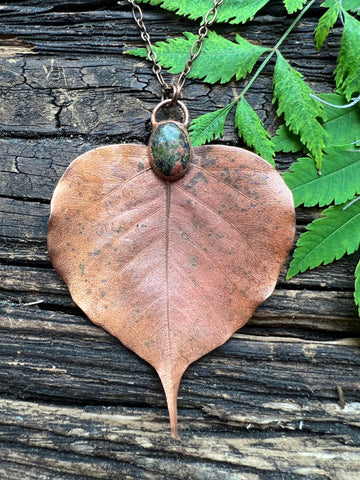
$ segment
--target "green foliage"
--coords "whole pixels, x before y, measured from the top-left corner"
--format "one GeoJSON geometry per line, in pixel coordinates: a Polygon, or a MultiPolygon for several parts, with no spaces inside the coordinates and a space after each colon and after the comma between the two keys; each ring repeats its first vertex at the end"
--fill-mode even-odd
{"type": "MultiPolygon", "coordinates": [[[[350,108],[336,108],[326,105],[322,105],[327,119],[322,125],[328,135],[325,138],[325,152],[328,147],[345,145],[349,146],[360,139],[360,109],[355,105],[350,108]]],[[[275,151],[292,152],[296,153],[304,148],[298,136],[292,133],[285,125],[281,125],[272,139],[275,147],[275,151]]],[[[339,106],[344,106],[348,103],[343,95],[334,94],[321,94],[320,98],[331,104],[339,106]]]]}
{"type": "Polygon", "coordinates": [[[295,153],[303,149],[304,147],[299,138],[299,136],[290,131],[288,127],[284,124],[278,128],[275,135],[272,139],[274,146],[275,152],[284,152],[288,153],[290,152],[295,153]]]}
{"type": "Polygon", "coordinates": [[[328,9],[325,13],[320,19],[317,27],[315,31],[315,39],[316,47],[320,50],[331,29],[334,25],[339,15],[340,7],[337,2],[335,5],[328,9]]]}
{"type": "Polygon", "coordinates": [[[214,139],[220,138],[223,134],[225,121],[228,114],[235,104],[235,100],[225,107],[215,111],[200,116],[191,122],[189,129],[190,138],[193,146],[198,146],[214,139]]]}
{"type": "Polygon", "coordinates": [[[341,204],[352,198],[356,193],[360,193],[360,150],[343,147],[330,147],[324,159],[323,167],[321,176],[319,176],[313,162],[309,157],[301,158],[291,166],[289,172],[284,173],[283,178],[293,193],[295,206],[302,204],[308,207],[317,205],[321,206],[328,205],[333,202],[336,204],[341,204]]]}
{"type": "Polygon", "coordinates": [[[284,0],[284,4],[289,14],[293,13],[298,10],[302,8],[307,1],[308,0],[284,0]]]}
{"type": "MultiPolygon", "coordinates": [[[[326,141],[327,146],[338,145],[352,144],[360,139],[360,111],[358,105],[348,108],[336,108],[324,105],[324,110],[327,116],[327,120],[323,125],[328,134],[326,141]]],[[[330,104],[341,106],[345,106],[347,103],[346,99],[342,95],[334,94],[324,94],[319,96],[330,104]]]]}
{"type": "Polygon", "coordinates": [[[360,64],[359,60],[360,56],[360,22],[346,12],[343,12],[345,20],[345,24],[340,47],[340,53],[338,57],[338,65],[335,71],[336,74],[335,79],[336,85],[339,91],[344,94],[348,101],[355,94],[360,94],[360,64]]]}
{"type": "Polygon", "coordinates": [[[359,0],[341,0],[343,1],[337,0],[326,0],[321,6],[330,8],[341,3],[341,6],[344,10],[356,12],[356,11],[359,12],[359,0]]]}
{"type": "Polygon", "coordinates": [[[355,304],[359,307],[358,310],[360,316],[360,261],[357,265],[355,272],[355,287],[354,296],[355,304]]]}
{"type": "Polygon", "coordinates": [[[359,248],[360,242],[360,202],[351,202],[347,205],[332,206],[324,210],[322,217],[314,221],[308,225],[308,231],[301,235],[297,243],[297,247],[295,251],[287,274],[287,278],[291,278],[298,273],[318,266],[322,264],[326,265],[342,257],[345,253],[350,254],[354,252],[359,248]]]}
{"type": "Polygon", "coordinates": [[[325,116],[322,105],[311,98],[312,90],[304,81],[301,74],[291,67],[281,54],[277,51],[277,59],[274,72],[274,100],[278,101],[277,115],[284,114],[285,122],[292,132],[299,135],[301,141],[308,149],[313,156],[318,169],[321,168],[326,133],[318,119],[325,119],[325,116]]]}
{"type": "MultiPolygon", "coordinates": [[[[259,10],[269,2],[269,0],[226,0],[218,10],[217,22],[226,22],[232,24],[244,23],[252,19],[259,10]]],[[[208,0],[186,1],[182,0],[140,0],[144,3],[150,3],[153,5],[158,5],[165,9],[175,12],[176,14],[186,16],[193,20],[203,18],[213,3],[208,0]]]]}
{"type": "Polygon", "coordinates": [[[275,166],[273,156],[274,158],[274,147],[269,134],[265,129],[261,120],[243,96],[237,106],[235,117],[235,126],[237,127],[239,134],[244,140],[246,144],[254,147],[255,152],[268,161],[271,165],[275,166]]]}
{"type": "MultiPolygon", "coordinates": [[[[205,82],[214,83],[218,82],[225,83],[230,81],[234,77],[238,80],[245,77],[252,69],[258,59],[267,49],[259,46],[253,45],[238,35],[236,35],[236,43],[230,41],[219,35],[214,32],[209,31],[208,37],[204,39],[201,54],[195,61],[189,76],[198,79],[203,79],[205,82]]],[[[177,74],[182,71],[187,60],[189,58],[191,46],[198,36],[188,32],[184,32],[185,38],[170,39],[165,42],[159,42],[153,47],[161,66],[167,68],[170,73],[177,74]]],[[[145,48],[135,49],[125,52],[135,56],[146,57],[147,53],[145,48]]]]}

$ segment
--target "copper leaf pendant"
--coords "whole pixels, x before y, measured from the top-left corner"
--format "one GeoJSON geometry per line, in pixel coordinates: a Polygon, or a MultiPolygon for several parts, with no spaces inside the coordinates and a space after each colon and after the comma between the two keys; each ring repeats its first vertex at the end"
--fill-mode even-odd
{"type": "Polygon", "coordinates": [[[169,409],[172,436],[177,438],[177,393],[181,377],[189,364],[226,342],[232,334],[247,322],[255,310],[273,291],[281,268],[293,243],[295,218],[291,193],[276,170],[260,157],[243,149],[217,145],[197,147],[188,152],[185,139],[173,121],[169,132],[155,131],[150,142],[150,147],[126,144],[101,147],[80,156],[69,166],[57,186],[52,199],[48,238],[48,248],[54,267],[67,284],[73,299],[94,323],[104,328],[153,366],[157,370],[163,385],[169,409]],[[178,137],[177,144],[164,146],[163,135],[167,141],[178,137]],[[164,163],[167,147],[171,154],[169,164],[164,163]]]}

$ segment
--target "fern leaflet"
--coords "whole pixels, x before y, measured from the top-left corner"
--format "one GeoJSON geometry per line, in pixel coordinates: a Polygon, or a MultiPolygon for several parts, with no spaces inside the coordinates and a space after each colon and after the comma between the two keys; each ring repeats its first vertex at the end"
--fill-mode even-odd
{"type": "Polygon", "coordinates": [[[334,201],[337,204],[341,204],[354,197],[355,193],[360,193],[360,184],[358,180],[360,177],[360,150],[353,149],[349,149],[342,147],[331,147],[328,150],[323,163],[322,175],[319,176],[313,162],[309,157],[301,158],[291,166],[289,172],[283,173],[283,178],[293,193],[295,206],[302,204],[308,207],[317,205],[321,206],[328,205],[334,201]]]}
{"type": "Polygon", "coordinates": [[[322,163],[326,132],[323,128],[318,119],[319,118],[325,119],[325,116],[322,105],[311,98],[312,90],[304,81],[301,74],[291,67],[283,57],[278,51],[274,74],[274,100],[278,101],[277,115],[284,114],[286,124],[292,132],[299,135],[301,141],[309,150],[314,157],[317,168],[320,169],[322,163]]]}
{"type": "Polygon", "coordinates": [[[198,146],[204,144],[209,141],[216,139],[222,136],[224,132],[224,126],[227,115],[235,104],[235,100],[226,106],[218,110],[200,116],[191,122],[189,129],[190,138],[193,146],[198,146]]]}
{"type": "Polygon", "coordinates": [[[345,20],[345,24],[340,47],[340,53],[337,60],[338,65],[335,71],[335,80],[338,90],[343,93],[348,100],[356,93],[360,93],[360,22],[345,11],[343,13],[345,20]]]}
{"type": "Polygon", "coordinates": [[[360,242],[360,202],[351,202],[347,205],[332,206],[323,211],[323,216],[308,225],[308,231],[301,235],[299,239],[287,274],[287,278],[291,278],[298,273],[310,269],[314,268],[322,264],[326,265],[340,258],[345,254],[350,254],[354,252],[359,248],[360,242]]]}
{"type": "Polygon", "coordinates": [[[315,37],[316,49],[320,50],[331,29],[334,25],[339,15],[340,7],[338,3],[326,11],[319,20],[318,24],[315,30],[315,37]]]}
{"type": "Polygon", "coordinates": [[[291,14],[298,10],[302,8],[307,1],[308,0],[284,0],[284,4],[286,9],[289,14],[291,14]]]}
{"type": "Polygon", "coordinates": [[[235,125],[238,130],[239,136],[243,137],[246,144],[254,147],[255,152],[268,161],[271,165],[275,166],[274,159],[274,147],[269,134],[265,129],[261,120],[243,96],[237,107],[235,117],[235,125]]]}
{"type": "Polygon", "coordinates": [[[360,316],[360,260],[359,263],[357,265],[355,272],[355,282],[354,297],[355,303],[358,307],[358,311],[360,316]]]}

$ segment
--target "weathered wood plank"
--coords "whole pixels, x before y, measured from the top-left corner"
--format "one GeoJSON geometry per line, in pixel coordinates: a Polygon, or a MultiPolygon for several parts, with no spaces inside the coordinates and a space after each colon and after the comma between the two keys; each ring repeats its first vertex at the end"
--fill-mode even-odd
{"type": "MultiPolygon", "coordinates": [[[[189,431],[182,431],[182,442],[175,442],[167,437],[164,415],[160,412],[145,412],[140,409],[90,407],[86,409],[64,406],[51,407],[35,403],[11,401],[0,399],[0,420],[3,430],[3,445],[0,449],[0,457],[20,469],[26,465],[37,468],[44,478],[68,478],[56,476],[55,471],[62,471],[66,475],[82,475],[81,478],[111,479],[115,478],[184,479],[242,479],[246,480],[284,478],[305,479],[327,479],[349,480],[358,476],[360,472],[360,459],[357,449],[358,442],[348,434],[332,434],[310,437],[304,430],[307,413],[300,414],[298,406],[290,404],[276,407],[295,419],[297,434],[287,439],[281,431],[272,431],[265,435],[259,431],[257,435],[251,433],[257,422],[256,417],[242,418],[248,422],[248,428],[242,428],[240,420],[231,435],[222,429],[209,432],[207,427],[209,422],[200,415],[186,417],[189,431]],[[181,466],[177,461],[182,457],[181,466]]],[[[338,418],[349,417],[359,411],[359,403],[348,407],[352,414],[341,413],[338,418]]],[[[338,408],[330,406],[326,412],[327,416],[338,416],[338,408]]],[[[282,422],[275,417],[267,419],[280,426],[282,422]]]]}

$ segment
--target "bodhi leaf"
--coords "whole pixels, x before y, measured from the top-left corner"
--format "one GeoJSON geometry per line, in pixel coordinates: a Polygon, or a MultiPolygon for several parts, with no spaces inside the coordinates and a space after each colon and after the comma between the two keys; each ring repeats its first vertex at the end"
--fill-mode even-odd
{"type": "MultiPolygon", "coordinates": [[[[252,19],[261,8],[269,2],[269,0],[226,0],[218,10],[217,21],[220,22],[226,22],[232,24],[244,23],[252,19]]],[[[158,5],[163,8],[176,13],[176,14],[186,16],[193,20],[204,18],[211,5],[208,0],[186,1],[182,0],[139,0],[143,3],[149,3],[152,5],[158,5]]]]}
{"type": "MultiPolygon", "coordinates": [[[[209,31],[208,35],[204,40],[201,54],[195,61],[189,76],[193,78],[200,79],[210,83],[215,83],[219,81],[223,83],[229,82],[234,77],[238,80],[244,78],[253,68],[258,59],[267,49],[250,43],[238,35],[236,35],[236,43],[230,41],[219,35],[214,32],[209,31]]],[[[198,36],[188,32],[183,33],[186,38],[169,39],[165,42],[159,42],[153,47],[160,65],[168,69],[171,74],[177,74],[183,71],[185,64],[189,57],[191,47],[198,36]]],[[[145,48],[135,49],[125,52],[135,56],[147,57],[147,52],[145,48]]]]}
{"type": "Polygon", "coordinates": [[[335,71],[335,80],[338,90],[343,93],[347,100],[350,100],[353,95],[360,93],[360,22],[345,11],[343,13],[345,20],[345,24],[340,47],[340,53],[337,60],[338,65],[335,71]]]}
{"type": "Polygon", "coordinates": [[[221,345],[238,329],[247,322],[259,304],[272,294],[281,267],[292,244],[294,232],[294,211],[291,193],[276,170],[255,154],[238,148],[217,145],[194,148],[191,166],[182,178],[174,182],[163,181],[150,169],[148,146],[123,144],[97,148],[77,158],[68,168],[55,190],[51,205],[48,240],[48,247],[54,266],[67,284],[73,299],[94,323],[106,329],[156,369],[162,382],[168,403],[172,434],[177,439],[177,391],[182,376],[189,364],[221,345]]]}
{"type": "Polygon", "coordinates": [[[352,203],[345,205],[332,206],[323,211],[323,216],[308,225],[308,231],[301,235],[299,239],[286,278],[290,278],[300,272],[317,267],[321,264],[325,265],[339,259],[345,254],[350,254],[355,252],[359,248],[360,242],[360,202],[352,203]]]}
{"type": "Polygon", "coordinates": [[[355,193],[360,193],[360,150],[343,147],[329,147],[323,163],[322,174],[320,177],[311,158],[307,157],[298,159],[296,163],[292,164],[289,171],[283,174],[283,178],[293,193],[295,206],[302,204],[307,207],[318,205],[321,206],[328,205],[334,201],[337,204],[341,204],[354,197],[355,193]]]}
{"type": "Polygon", "coordinates": [[[360,316],[360,260],[359,263],[357,265],[355,272],[355,282],[354,297],[355,303],[358,307],[359,314],[360,316]]]}
{"type": "Polygon", "coordinates": [[[224,132],[224,125],[228,114],[235,104],[235,100],[226,106],[218,110],[200,116],[191,122],[189,129],[190,138],[193,146],[197,146],[205,144],[205,143],[221,137],[224,132]]]}
{"type": "Polygon", "coordinates": [[[265,159],[273,166],[275,166],[274,159],[274,147],[269,134],[265,129],[259,117],[251,107],[244,97],[242,97],[237,107],[235,117],[235,125],[238,130],[239,136],[243,137],[245,143],[250,146],[254,147],[255,152],[265,159]]]}
{"type": "Polygon", "coordinates": [[[334,25],[338,17],[340,9],[339,3],[336,3],[335,5],[327,10],[319,20],[318,24],[315,30],[315,39],[316,47],[320,50],[331,29],[334,25]]]}
{"type": "Polygon", "coordinates": [[[288,62],[284,59],[280,52],[277,52],[277,59],[274,72],[274,103],[276,99],[278,103],[277,114],[279,115],[284,114],[285,122],[291,131],[300,136],[301,141],[309,150],[313,156],[319,170],[321,167],[325,145],[325,137],[326,133],[318,119],[325,119],[325,116],[322,104],[313,100],[310,96],[313,92],[309,86],[304,82],[301,74],[291,67],[288,62]]]}

